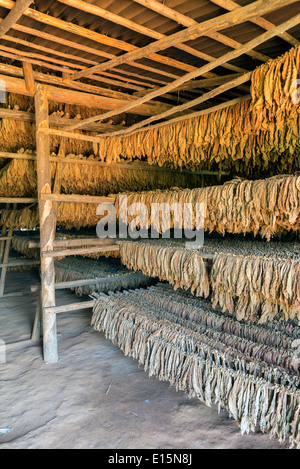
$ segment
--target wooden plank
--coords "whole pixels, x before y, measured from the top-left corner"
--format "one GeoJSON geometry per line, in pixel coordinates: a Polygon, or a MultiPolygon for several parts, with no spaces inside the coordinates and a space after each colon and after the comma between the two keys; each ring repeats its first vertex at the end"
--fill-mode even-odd
{"type": "Polygon", "coordinates": [[[8,240],[12,240],[13,238],[13,236],[8,237],[10,236],[0,236],[0,242],[3,241],[8,240]]]}
{"type": "Polygon", "coordinates": [[[28,8],[33,1],[34,0],[17,0],[14,5],[12,9],[4,19],[0,25],[0,38],[9,30],[10,30],[13,25],[18,21],[28,8]]]}
{"type": "Polygon", "coordinates": [[[295,0],[257,0],[249,5],[238,9],[236,11],[227,13],[221,16],[210,19],[200,24],[196,24],[174,34],[158,40],[137,50],[128,52],[116,58],[99,65],[85,69],[72,75],[73,80],[88,76],[94,73],[103,71],[116,66],[133,61],[139,60],[146,57],[152,57],[157,51],[161,51],[173,46],[174,44],[186,42],[208,34],[211,32],[229,28],[257,16],[261,16],[277,9],[295,2],[295,0]]]}
{"type": "MultiPolygon", "coordinates": [[[[129,101],[115,99],[103,96],[95,95],[77,91],[64,89],[50,85],[46,85],[47,96],[49,100],[64,103],[73,104],[81,106],[92,107],[103,109],[115,109],[129,101]]],[[[11,92],[28,96],[33,96],[33,93],[28,92],[25,85],[25,80],[5,75],[0,75],[0,80],[2,80],[5,85],[7,92],[11,92]]],[[[134,113],[144,115],[152,115],[168,109],[171,106],[161,103],[153,102],[134,109],[134,113]]]]}
{"type": "Polygon", "coordinates": [[[86,301],[74,303],[72,304],[53,307],[49,307],[45,308],[45,311],[49,314],[54,315],[65,312],[78,311],[84,309],[88,309],[93,308],[94,304],[95,304],[95,300],[90,300],[92,301],[86,301]]]}
{"type": "Polygon", "coordinates": [[[88,203],[97,204],[104,203],[112,203],[112,205],[115,201],[115,198],[109,197],[83,195],[67,194],[56,194],[44,193],[42,194],[41,195],[41,200],[45,201],[60,202],[65,202],[88,203]]]}
{"type": "MultiPolygon", "coordinates": [[[[37,174],[38,188],[39,208],[40,230],[40,241],[41,251],[52,251],[56,225],[55,218],[51,201],[41,199],[41,194],[46,194],[51,192],[51,172],[49,156],[50,152],[49,137],[40,131],[43,126],[48,128],[48,106],[47,91],[44,86],[38,84],[35,96],[36,134],[37,154],[37,174]]],[[[43,314],[43,341],[44,361],[47,363],[54,363],[58,362],[57,343],[56,316],[47,312],[46,307],[55,307],[55,278],[54,259],[50,257],[45,257],[41,256],[41,298],[43,314]]]]}
{"type": "MultiPolygon", "coordinates": [[[[189,73],[167,85],[157,90],[150,92],[145,96],[138,99],[135,103],[131,103],[123,107],[119,108],[118,113],[127,112],[128,109],[132,109],[136,105],[140,105],[158,96],[160,96],[167,92],[171,91],[178,86],[190,80],[199,76],[208,71],[210,71],[225,62],[236,58],[245,53],[245,51],[253,49],[263,42],[265,42],[275,36],[280,32],[288,30],[299,23],[300,19],[300,13],[294,17],[269,31],[262,34],[239,48],[232,51],[199,68],[197,71],[189,73]]],[[[101,115],[92,117],[84,120],[67,128],[66,130],[73,130],[79,128],[83,123],[85,124],[98,121],[102,119],[110,117],[116,113],[116,111],[111,111],[101,115]]],[[[234,14],[239,13],[236,10],[234,14]]],[[[194,29],[194,26],[189,27],[194,29]]],[[[243,8],[239,9],[243,11],[243,8]]]]}
{"type": "Polygon", "coordinates": [[[42,258],[52,258],[65,256],[76,255],[83,255],[93,253],[97,253],[114,251],[119,251],[120,247],[119,246],[115,244],[110,244],[112,245],[102,246],[96,246],[92,247],[71,249],[59,250],[52,250],[42,251],[42,258]]]}

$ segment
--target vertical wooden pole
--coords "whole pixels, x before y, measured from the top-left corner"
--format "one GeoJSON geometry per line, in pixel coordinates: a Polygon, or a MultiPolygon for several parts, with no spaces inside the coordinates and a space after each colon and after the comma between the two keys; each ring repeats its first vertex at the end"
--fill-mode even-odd
{"type": "MultiPolygon", "coordinates": [[[[49,135],[40,131],[41,127],[49,127],[48,108],[48,100],[45,86],[38,84],[36,88],[35,101],[36,135],[37,159],[37,172],[40,226],[40,249],[42,253],[48,250],[53,250],[53,243],[55,235],[56,224],[53,210],[52,201],[41,201],[41,194],[51,193],[51,175],[49,135]]],[[[54,258],[41,256],[41,298],[43,321],[43,339],[44,361],[47,363],[54,363],[58,362],[57,343],[56,314],[44,312],[46,307],[55,306],[55,281],[54,258]]]]}
{"type": "Polygon", "coordinates": [[[25,81],[26,90],[29,92],[33,93],[35,90],[35,82],[33,73],[33,69],[31,64],[27,62],[23,62],[22,64],[23,68],[23,73],[25,81]]]}
{"type": "MultiPolygon", "coordinates": [[[[3,253],[4,251],[5,241],[1,241],[0,244],[0,263],[2,260],[3,253]]],[[[5,225],[3,225],[2,228],[1,236],[6,236],[7,228],[7,226],[5,225]]],[[[11,204],[7,203],[5,208],[8,210],[10,206],[10,205],[11,204]]]]}
{"type": "MultiPolygon", "coordinates": [[[[1,271],[0,284],[0,297],[2,297],[4,293],[5,283],[6,275],[7,271],[7,267],[2,267],[1,271]]],[[[8,263],[9,257],[9,253],[11,244],[11,240],[10,239],[6,241],[4,253],[3,258],[3,263],[6,264],[8,263]]],[[[11,237],[13,233],[13,228],[10,228],[8,234],[9,237],[11,237]]]]}
{"type": "MultiPolygon", "coordinates": [[[[9,255],[11,244],[11,240],[9,239],[3,242],[3,248],[5,244],[3,257],[2,262],[7,265],[9,259],[9,255]]],[[[7,272],[7,267],[2,267],[1,271],[0,282],[0,297],[2,297],[4,293],[6,276],[7,272]]],[[[10,228],[8,232],[8,237],[12,237],[14,229],[10,228]]],[[[17,205],[15,202],[13,205],[13,210],[17,210],[17,205]]],[[[9,208],[9,204],[7,204],[6,207],[9,208]]],[[[2,257],[2,251],[1,253],[1,259],[2,257]]]]}
{"type": "Polygon", "coordinates": [[[35,317],[34,324],[32,332],[31,339],[33,341],[39,341],[41,334],[42,311],[41,299],[41,295],[39,295],[38,300],[35,317]]]}

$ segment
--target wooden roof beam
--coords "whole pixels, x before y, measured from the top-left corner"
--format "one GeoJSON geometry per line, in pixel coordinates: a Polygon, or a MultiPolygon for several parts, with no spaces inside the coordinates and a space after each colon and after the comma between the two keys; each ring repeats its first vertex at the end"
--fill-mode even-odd
{"type": "MultiPolygon", "coordinates": [[[[68,80],[66,81],[64,78],[58,77],[55,75],[44,74],[37,71],[33,71],[33,76],[37,82],[45,83],[54,84],[73,89],[81,91],[89,92],[93,94],[97,94],[101,96],[105,96],[115,98],[125,99],[130,101],[134,100],[136,95],[129,95],[125,93],[118,91],[113,90],[109,88],[105,88],[85,83],[68,80]]],[[[0,72],[19,77],[24,77],[24,65],[26,64],[31,65],[27,62],[23,62],[23,70],[19,67],[14,66],[6,64],[0,62],[0,72]]],[[[169,100],[178,102],[178,100],[181,102],[185,101],[181,97],[169,95],[166,95],[163,97],[169,100]]],[[[145,92],[149,92],[149,89],[144,89],[139,93],[145,92]]],[[[94,77],[98,80],[99,80],[99,77],[94,77]]],[[[19,57],[18,60],[22,60],[19,57]]]]}
{"type": "MultiPolygon", "coordinates": [[[[35,121],[35,113],[24,111],[16,110],[12,109],[0,108],[0,119],[11,119],[16,121],[27,122],[31,123],[35,121]]],[[[125,128],[124,125],[111,124],[107,123],[101,123],[99,124],[95,123],[95,124],[84,126],[81,130],[86,130],[92,132],[103,132],[121,130],[125,128]]],[[[75,120],[64,117],[59,117],[55,115],[49,115],[49,121],[50,125],[57,127],[65,127],[73,124],[75,120]]],[[[18,159],[35,159],[35,157],[31,155],[25,154],[18,154],[18,159]]],[[[4,155],[0,152],[0,158],[4,155]]],[[[9,158],[9,156],[6,157],[9,158]]]]}
{"type": "MultiPolygon", "coordinates": [[[[140,4],[184,26],[189,27],[198,23],[195,20],[172,9],[164,5],[156,0],[134,0],[135,2],[140,4]]],[[[241,46],[241,43],[221,33],[214,31],[206,34],[206,36],[216,41],[224,44],[234,49],[236,49],[241,46]]],[[[247,54],[253,58],[264,62],[268,61],[270,57],[255,51],[248,51],[247,54]]]]}
{"type": "MultiPolygon", "coordinates": [[[[62,78],[55,75],[46,74],[37,71],[33,71],[33,75],[36,81],[40,82],[53,84],[82,91],[89,92],[93,94],[98,94],[104,96],[120,99],[126,99],[130,100],[134,99],[134,97],[125,93],[107,88],[105,88],[80,82],[67,81],[62,78]]],[[[0,62],[0,72],[19,77],[23,77],[24,75],[22,68],[6,64],[0,62]]],[[[16,56],[17,60],[21,60],[21,58],[16,56]]],[[[98,81],[100,79],[97,77],[98,81]]]]}
{"type": "MultiPolygon", "coordinates": [[[[96,5],[80,0],[58,0],[59,2],[72,7],[92,14],[121,25],[131,30],[152,38],[157,40],[167,36],[147,27],[141,25],[102,8],[96,5]]],[[[190,55],[194,56],[206,61],[211,61],[215,58],[184,44],[174,44],[174,47],[185,52],[190,55]]],[[[246,70],[231,64],[223,64],[223,67],[238,73],[240,72],[244,73],[246,70]]]]}
{"type": "MultiPolygon", "coordinates": [[[[186,83],[174,89],[172,92],[185,91],[194,90],[192,89],[210,88],[214,86],[220,85],[229,81],[242,75],[241,73],[237,74],[232,74],[224,76],[219,76],[198,80],[193,80],[186,83]]],[[[134,97],[139,97],[143,96],[149,92],[149,90],[145,90],[134,93],[134,97]]]]}
{"type": "MultiPolygon", "coordinates": [[[[251,100],[251,95],[245,95],[235,99],[221,103],[215,106],[199,111],[192,113],[188,115],[181,116],[174,118],[169,121],[157,124],[140,129],[137,130],[126,136],[136,133],[142,132],[158,128],[178,122],[208,114],[237,104],[242,102],[251,100]]],[[[99,137],[94,137],[92,136],[69,132],[61,130],[51,129],[44,129],[42,131],[51,135],[57,135],[59,136],[77,140],[77,139],[81,140],[94,142],[99,143],[99,137]]]]}
{"type": "MultiPolygon", "coordinates": [[[[139,50],[139,48],[131,44],[125,42],[96,32],[72,23],[67,22],[57,18],[39,12],[33,9],[28,8],[23,14],[35,20],[60,29],[80,36],[93,41],[119,49],[126,52],[139,50]]],[[[156,62],[184,71],[190,71],[195,68],[188,64],[176,60],[166,56],[163,56],[153,53],[148,58],[156,62]]],[[[0,6],[11,9],[15,6],[15,2],[8,0],[0,0],[0,6]]],[[[135,63],[133,66],[144,69],[142,64],[135,63]]],[[[293,0],[282,0],[291,2],[293,0]]]]}
{"type": "MultiPolygon", "coordinates": [[[[27,62],[45,67],[54,70],[59,71],[63,73],[69,71],[65,68],[68,67],[70,73],[75,71],[71,69],[80,70],[85,69],[85,66],[76,64],[40,54],[21,51],[17,49],[4,46],[0,44],[0,49],[3,56],[24,62],[27,62]]],[[[100,76],[92,75],[90,78],[96,81],[105,82],[113,85],[138,91],[142,91],[146,86],[153,89],[155,85],[143,81],[142,76],[137,80],[110,73],[102,72],[104,76],[98,75],[100,76]]],[[[52,55],[53,51],[51,51],[52,55]]]]}
{"type": "Polygon", "coordinates": [[[181,105],[175,106],[169,110],[159,115],[153,116],[129,127],[121,131],[109,132],[101,135],[101,139],[102,138],[113,136],[122,136],[127,134],[131,134],[134,130],[138,129],[147,125],[154,121],[164,119],[173,114],[175,114],[191,108],[208,101],[213,98],[217,96],[250,80],[251,78],[252,72],[249,72],[236,78],[235,78],[227,83],[223,84],[216,88],[206,93],[195,99],[181,105]]]}
{"type": "Polygon", "coordinates": [[[238,9],[233,12],[230,12],[218,17],[216,17],[199,24],[198,23],[172,35],[155,41],[148,45],[137,50],[131,51],[97,66],[93,67],[77,72],[72,76],[73,80],[88,76],[94,73],[103,71],[122,64],[148,57],[152,58],[157,51],[161,51],[167,49],[175,44],[184,42],[195,39],[200,36],[205,36],[211,32],[221,30],[244,22],[254,17],[274,11],[280,7],[295,3],[295,0],[258,0],[249,5],[238,9]]]}
{"type": "Polygon", "coordinates": [[[30,4],[32,4],[34,0],[17,0],[11,10],[2,22],[0,26],[0,38],[8,31],[11,29],[14,24],[18,21],[28,8],[30,4]]]}
{"type": "MultiPolygon", "coordinates": [[[[95,48],[90,47],[82,44],[67,40],[62,37],[52,35],[48,33],[19,24],[16,24],[11,27],[16,31],[23,32],[30,35],[44,39],[51,42],[57,43],[61,45],[75,49],[75,50],[94,55],[104,58],[111,59],[115,57],[113,54],[110,54],[95,48]]],[[[148,66],[132,63],[131,66],[142,69],[146,71],[167,77],[172,78],[177,78],[177,75],[148,66]]],[[[121,72],[125,75],[131,76],[133,72],[129,72],[124,70],[116,70],[117,72],[121,72]]],[[[86,60],[80,56],[77,57],[83,62],[86,60]]],[[[57,51],[53,49],[53,54],[57,55],[57,51]]],[[[70,59],[72,56],[68,54],[70,59]]],[[[162,80],[159,81],[162,83],[162,80]]],[[[0,18],[0,22],[2,21],[0,18]]]]}
{"type": "MultiPolygon", "coordinates": [[[[233,11],[240,7],[240,5],[232,0],[210,0],[210,1],[226,10],[231,11],[233,11]]],[[[269,21],[264,18],[260,17],[255,17],[257,18],[252,18],[251,22],[256,25],[260,26],[263,29],[267,31],[273,28],[275,25],[269,21]]],[[[288,33],[283,33],[277,36],[279,37],[291,45],[296,47],[300,45],[300,42],[295,38],[288,33]]],[[[139,3],[139,0],[135,0],[133,1],[138,1],[139,3]]]]}
{"type": "Polygon", "coordinates": [[[157,90],[153,91],[131,103],[122,107],[117,110],[111,111],[98,116],[95,116],[84,120],[66,129],[67,130],[73,130],[79,128],[85,124],[102,120],[127,111],[135,107],[164,94],[172,91],[179,86],[199,76],[203,75],[203,73],[210,71],[221,65],[223,63],[233,60],[242,55],[246,52],[276,36],[278,33],[283,32],[297,25],[300,20],[300,14],[296,15],[296,16],[271,30],[264,33],[237,49],[230,52],[201,67],[194,72],[189,73],[167,85],[157,90]]]}
{"type": "MultiPolygon", "coordinates": [[[[90,108],[95,107],[99,109],[119,109],[119,106],[127,102],[128,104],[128,100],[122,100],[96,95],[86,93],[77,91],[60,88],[56,86],[46,85],[48,99],[52,101],[89,107],[90,108]]],[[[26,90],[25,81],[26,80],[4,75],[0,75],[0,79],[5,83],[6,91],[29,96],[33,96],[35,94],[26,90]]],[[[146,104],[135,108],[134,114],[138,114],[150,116],[170,108],[170,105],[162,103],[153,102],[153,103],[146,104]]]]}

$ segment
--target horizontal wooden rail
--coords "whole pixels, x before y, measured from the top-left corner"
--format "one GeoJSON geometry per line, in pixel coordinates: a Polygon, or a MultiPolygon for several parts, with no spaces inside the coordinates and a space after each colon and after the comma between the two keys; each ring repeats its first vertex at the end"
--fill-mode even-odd
{"type": "Polygon", "coordinates": [[[13,239],[13,235],[12,237],[6,236],[2,236],[4,237],[0,236],[0,243],[1,241],[12,240],[13,239]]]}
{"type": "MultiPolygon", "coordinates": [[[[33,293],[30,291],[23,291],[19,292],[15,292],[7,293],[1,296],[0,299],[0,300],[2,299],[14,297],[21,297],[30,295],[33,293]]],[[[37,291],[36,289],[35,291],[37,291]]]]}
{"type": "Polygon", "coordinates": [[[116,199],[112,197],[94,196],[85,195],[65,194],[41,194],[41,200],[48,200],[54,202],[64,202],[87,203],[97,204],[104,203],[110,203],[114,204],[115,200],[116,199]]]}
{"type": "Polygon", "coordinates": [[[83,286],[99,285],[103,284],[112,283],[124,280],[144,279],[147,278],[145,275],[137,273],[136,274],[132,273],[134,274],[118,275],[107,277],[89,279],[75,280],[73,281],[59,282],[55,284],[55,289],[65,289],[78,287],[83,286]]]}
{"type": "Polygon", "coordinates": [[[42,251],[41,254],[43,258],[50,257],[57,257],[75,255],[80,255],[93,253],[97,253],[115,251],[119,251],[120,247],[115,244],[111,244],[113,245],[103,246],[97,246],[84,248],[70,249],[61,250],[47,251],[42,251]]]}
{"type": "Polygon", "coordinates": [[[0,264],[0,268],[5,267],[9,268],[12,267],[16,267],[28,265],[37,265],[41,262],[39,260],[33,259],[32,260],[28,259],[24,259],[23,261],[16,261],[18,262],[11,261],[7,263],[0,264]]]}
{"type": "Polygon", "coordinates": [[[4,197],[0,197],[0,203],[15,203],[26,204],[31,203],[35,203],[39,200],[36,198],[22,198],[4,197]]]}
{"type": "MultiPolygon", "coordinates": [[[[105,239],[98,238],[94,237],[95,238],[88,238],[66,239],[60,239],[54,240],[53,245],[55,247],[71,247],[94,246],[99,245],[101,246],[109,244],[109,245],[116,244],[116,240],[107,238],[105,239]]],[[[28,248],[38,248],[40,247],[40,243],[38,239],[36,240],[30,240],[28,244],[28,248]]],[[[1,241],[1,236],[0,239],[1,241]]]]}
{"type": "Polygon", "coordinates": [[[46,307],[45,306],[44,311],[51,314],[56,314],[65,312],[76,311],[80,311],[78,310],[93,308],[94,304],[95,304],[95,300],[90,300],[92,301],[79,302],[66,305],[51,307],[46,307]]]}
{"type": "MultiPolygon", "coordinates": [[[[193,171],[185,169],[173,169],[168,167],[164,167],[142,163],[113,163],[111,164],[95,160],[89,159],[63,158],[54,157],[50,157],[50,161],[54,163],[69,164],[84,165],[100,167],[107,167],[110,169],[122,169],[134,171],[149,171],[178,173],[184,174],[188,174],[224,176],[229,175],[229,173],[224,171],[219,172],[206,170],[193,171]]],[[[23,154],[7,152],[0,152],[0,158],[25,160],[36,161],[36,155],[33,155],[25,153],[23,154]]]]}
{"type": "Polygon", "coordinates": [[[197,254],[205,260],[213,260],[213,259],[215,255],[215,254],[208,253],[204,253],[198,252],[197,254]]]}
{"type": "MultiPolygon", "coordinates": [[[[55,289],[66,289],[78,287],[83,286],[98,285],[117,282],[124,279],[126,280],[143,279],[148,278],[144,275],[139,273],[128,273],[130,274],[120,275],[116,274],[109,277],[101,277],[85,279],[81,279],[69,281],[55,283],[55,289]]],[[[40,285],[36,284],[37,285],[31,285],[30,290],[31,292],[35,292],[40,290],[40,285]]]]}

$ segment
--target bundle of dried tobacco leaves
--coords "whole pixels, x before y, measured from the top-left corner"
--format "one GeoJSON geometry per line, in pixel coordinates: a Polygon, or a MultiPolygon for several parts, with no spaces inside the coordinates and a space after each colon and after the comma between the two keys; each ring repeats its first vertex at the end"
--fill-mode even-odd
{"type": "Polygon", "coordinates": [[[207,298],[211,292],[212,305],[234,316],[239,320],[245,319],[261,323],[277,318],[285,321],[292,320],[300,321],[300,252],[297,243],[277,242],[266,243],[261,241],[244,241],[233,239],[221,240],[206,238],[202,249],[192,250],[185,249],[184,242],[177,240],[162,240],[118,241],[122,263],[129,268],[142,271],[146,275],[152,276],[167,281],[175,287],[189,290],[196,296],[202,296],[207,298]],[[207,265],[203,258],[203,254],[212,254],[211,269],[207,265]]]}
{"type": "Polygon", "coordinates": [[[197,397],[209,406],[213,403],[218,404],[219,409],[224,406],[240,426],[242,433],[248,433],[257,427],[262,431],[283,441],[288,437],[291,447],[300,448],[300,389],[299,370],[300,362],[294,359],[295,354],[294,345],[299,342],[299,329],[290,330],[288,334],[271,326],[244,325],[232,318],[228,318],[211,310],[208,304],[179,291],[174,293],[170,286],[163,285],[145,290],[139,290],[114,294],[109,296],[101,295],[94,306],[92,324],[97,331],[104,331],[106,337],[118,345],[125,354],[138,360],[144,367],[145,371],[161,380],[168,381],[179,390],[183,391],[192,397],[197,397]]]}
{"type": "MultiPolygon", "coordinates": [[[[223,234],[227,233],[242,234],[250,233],[257,234],[270,240],[273,235],[290,231],[296,231],[300,229],[300,175],[283,175],[270,178],[251,181],[237,179],[219,186],[215,186],[193,189],[145,192],[129,194],[126,201],[116,202],[116,208],[121,220],[128,225],[135,216],[126,216],[127,212],[124,208],[125,203],[129,206],[135,203],[142,203],[146,205],[148,213],[142,213],[139,217],[139,225],[143,228],[149,229],[151,225],[151,204],[156,203],[160,204],[164,203],[170,206],[174,203],[179,205],[171,215],[171,227],[172,229],[183,214],[184,218],[184,203],[190,203],[193,209],[193,213],[196,214],[196,204],[203,203],[205,213],[204,224],[205,231],[209,233],[214,231],[223,234]]],[[[164,223],[169,220],[162,216],[162,221],[157,228],[161,234],[165,231],[164,223]]],[[[192,228],[195,229],[196,219],[194,215],[192,228]]]]}

